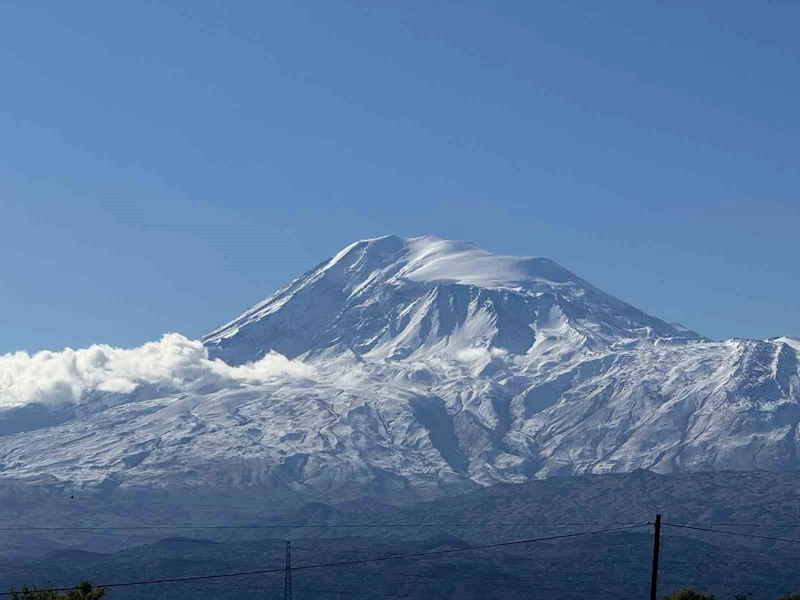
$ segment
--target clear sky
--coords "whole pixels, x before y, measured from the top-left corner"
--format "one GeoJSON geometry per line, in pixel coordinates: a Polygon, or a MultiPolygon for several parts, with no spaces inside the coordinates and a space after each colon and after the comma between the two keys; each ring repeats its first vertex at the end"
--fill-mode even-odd
{"type": "Polygon", "coordinates": [[[676,321],[713,338],[800,335],[800,3],[787,1],[462,2],[152,1],[133,2],[5,0],[0,15],[0,352],[78,347],[98,342],[131,347],[173,330],[194,337],[227,320],[354,240],[391,233],[465,239],[494,252],[550,257],[601,288],[656,316],[676,321]]]}

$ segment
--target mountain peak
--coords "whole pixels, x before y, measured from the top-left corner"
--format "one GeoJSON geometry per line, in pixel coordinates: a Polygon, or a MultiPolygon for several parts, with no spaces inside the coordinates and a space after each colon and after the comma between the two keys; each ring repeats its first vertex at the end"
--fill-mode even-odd
{"type": "Polygon", "coordinates": [[[549,287],[573,284],[590,285],[553,261],[545,258],[507,256],[491,253],[469,242],[449,240],[430,235],[410,238],[389,235],[383,237],[361,240],[349,245],[336,255],[323,267],[323,272],[338,266],[346,269],[369,270],[384,268],[391,264],[397,265],[395,276],[406,280],[430,284],[449,283],[495,289],[535,289],[543,284],[549,287]]]}
{"type": "Polygon", "coordinates": [[[408,266],[403,272],[403,276],[409,279],[422,282],[445,282],[489,288],[518,287],[526,287],[533,283],[545,283],[556,286],[571,282],[578,283],[580,279],[550,259],[542,258],[505,256],[489,252],[467,242],[451,241],[430,237],[410,239],[406,241],[410,251],[408,266]]]}
{"type": "Polygon", "coordinates": [[[391,235],[354,242],[329,259],[233,320],[201,339],[212,355],[234,364],[253,361],[273,350],[292,358],[309,353],[329,352],[331,348],[372,356],[373,360],[410,356],[422,348],[456,350],[477,346],[522,355],[547,336],[568,334],[578,343],[600,347],[649,339],[700,339],[697,334],[648,315],[598,289],[549,259],[492,254],[469,242],[447,240],[432,236],[405,238],[391,235]]]}

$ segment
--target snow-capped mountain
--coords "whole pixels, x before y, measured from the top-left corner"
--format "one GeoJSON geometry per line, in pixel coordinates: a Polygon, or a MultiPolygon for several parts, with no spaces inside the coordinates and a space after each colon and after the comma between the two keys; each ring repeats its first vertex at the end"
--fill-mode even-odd
{"type": "Polygon", "coordinates": [[[354,243],[241,315],[201,339],[213,364],[236,371],[278,353],[304,368],[260,379],[254,367],[244,379],[219,378],[188,390],[161,384],[114,392],[93,390],[66,408],[19,407],[0,413],[0,479],[73,482],[74,486],[254,486],[344,497],[368,493],[388,497],[425,496],[499,482],[519,482],[548,475],[650,469],[660,472],[735,469],[795,470],[800,432],[800,342],[790,338],[712,342],[680,326],[650,316],[605,293],[550,260],[497,256],[469,244],[428,237],[405,239],[391,236],[354,243]]]}
{"type": "Polygon", "coordinates": [[[569,330],[595,349],[637,342],[642,339],[697,340],[701,337],[679,326],[656,319],[604,293],[552,261],[538,258],[523,258],[493,255],[471,244],[425,237],[406,240],[393,236],[353,243],[335,256],[228,323],[201,339],[215,355],[232,364],[251,362],[272,349],[291,358],[302,356],[307,358],[350,348],[353,354],[380,360],[404,359],[421,350],[456,351],[467,348],[495,349],[522,356],[530,351],[537,339],[551,336],[545,332],[569,322],[569,330]]]}

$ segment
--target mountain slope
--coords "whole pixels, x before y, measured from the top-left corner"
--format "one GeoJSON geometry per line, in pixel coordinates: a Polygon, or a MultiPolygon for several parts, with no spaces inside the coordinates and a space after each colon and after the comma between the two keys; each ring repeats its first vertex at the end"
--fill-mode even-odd
{"type": "Polygon", "coordinates": [[[120,399],[46,423],[52,426],[0,437],[0,478],[69,482],[69,486],[105,490],[175,486],[258,487],[313,496],[351,498],[369,494],[394,501],[503,482],[517,482],[557,474],[614,472],[643,468],[663,472],[734,469],[796,470],[800,397],[799,343],[789,339],[713,342],[681,327],[644,314],[548,260],[496,256],[469,244],[428,237],[406,240],[392,236],[354,243],[229,323],[202,338],[210,357],[241,366],[276,351],[306,365],[303,374],[261,381],[217,382],[190,391],[144,395],[130,401],[120,399]]]}

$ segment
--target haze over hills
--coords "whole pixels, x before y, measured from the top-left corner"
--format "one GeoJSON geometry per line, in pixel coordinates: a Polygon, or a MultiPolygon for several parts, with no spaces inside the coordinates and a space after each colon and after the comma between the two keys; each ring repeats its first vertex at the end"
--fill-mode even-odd
{"type": "MultiPolygon", "coordinates": [[[[22,379],[0,380],[0,391],[16,401],[0,413],[0,479],[15,486],[37,483],[69,490],[119,491],[181,487],[212,489],[268,488],[277,496],[292,494],[345,500],[366,495],[396,502],[500,483],[517,483],[553,475],[651,470],[661,473],[720,470],[796,470],[800,415],[800,342],[792,339],[711,341],[682,327],[648,315],[598,289],[550,260],[496,256],[470,244],[429,237],[406,239],[391,236],[354,243],[238,317],[195,342],[173,335],[142,350],[91,349],[75,353],[65,375],[54,376],[55,397],[34,386],[27,396],[14,389],[22,379]]],[[[40,359],[16,355],[14,365],[40,359]]],[[[37,374],[61,359],[50,357],[37,374]]]]}

